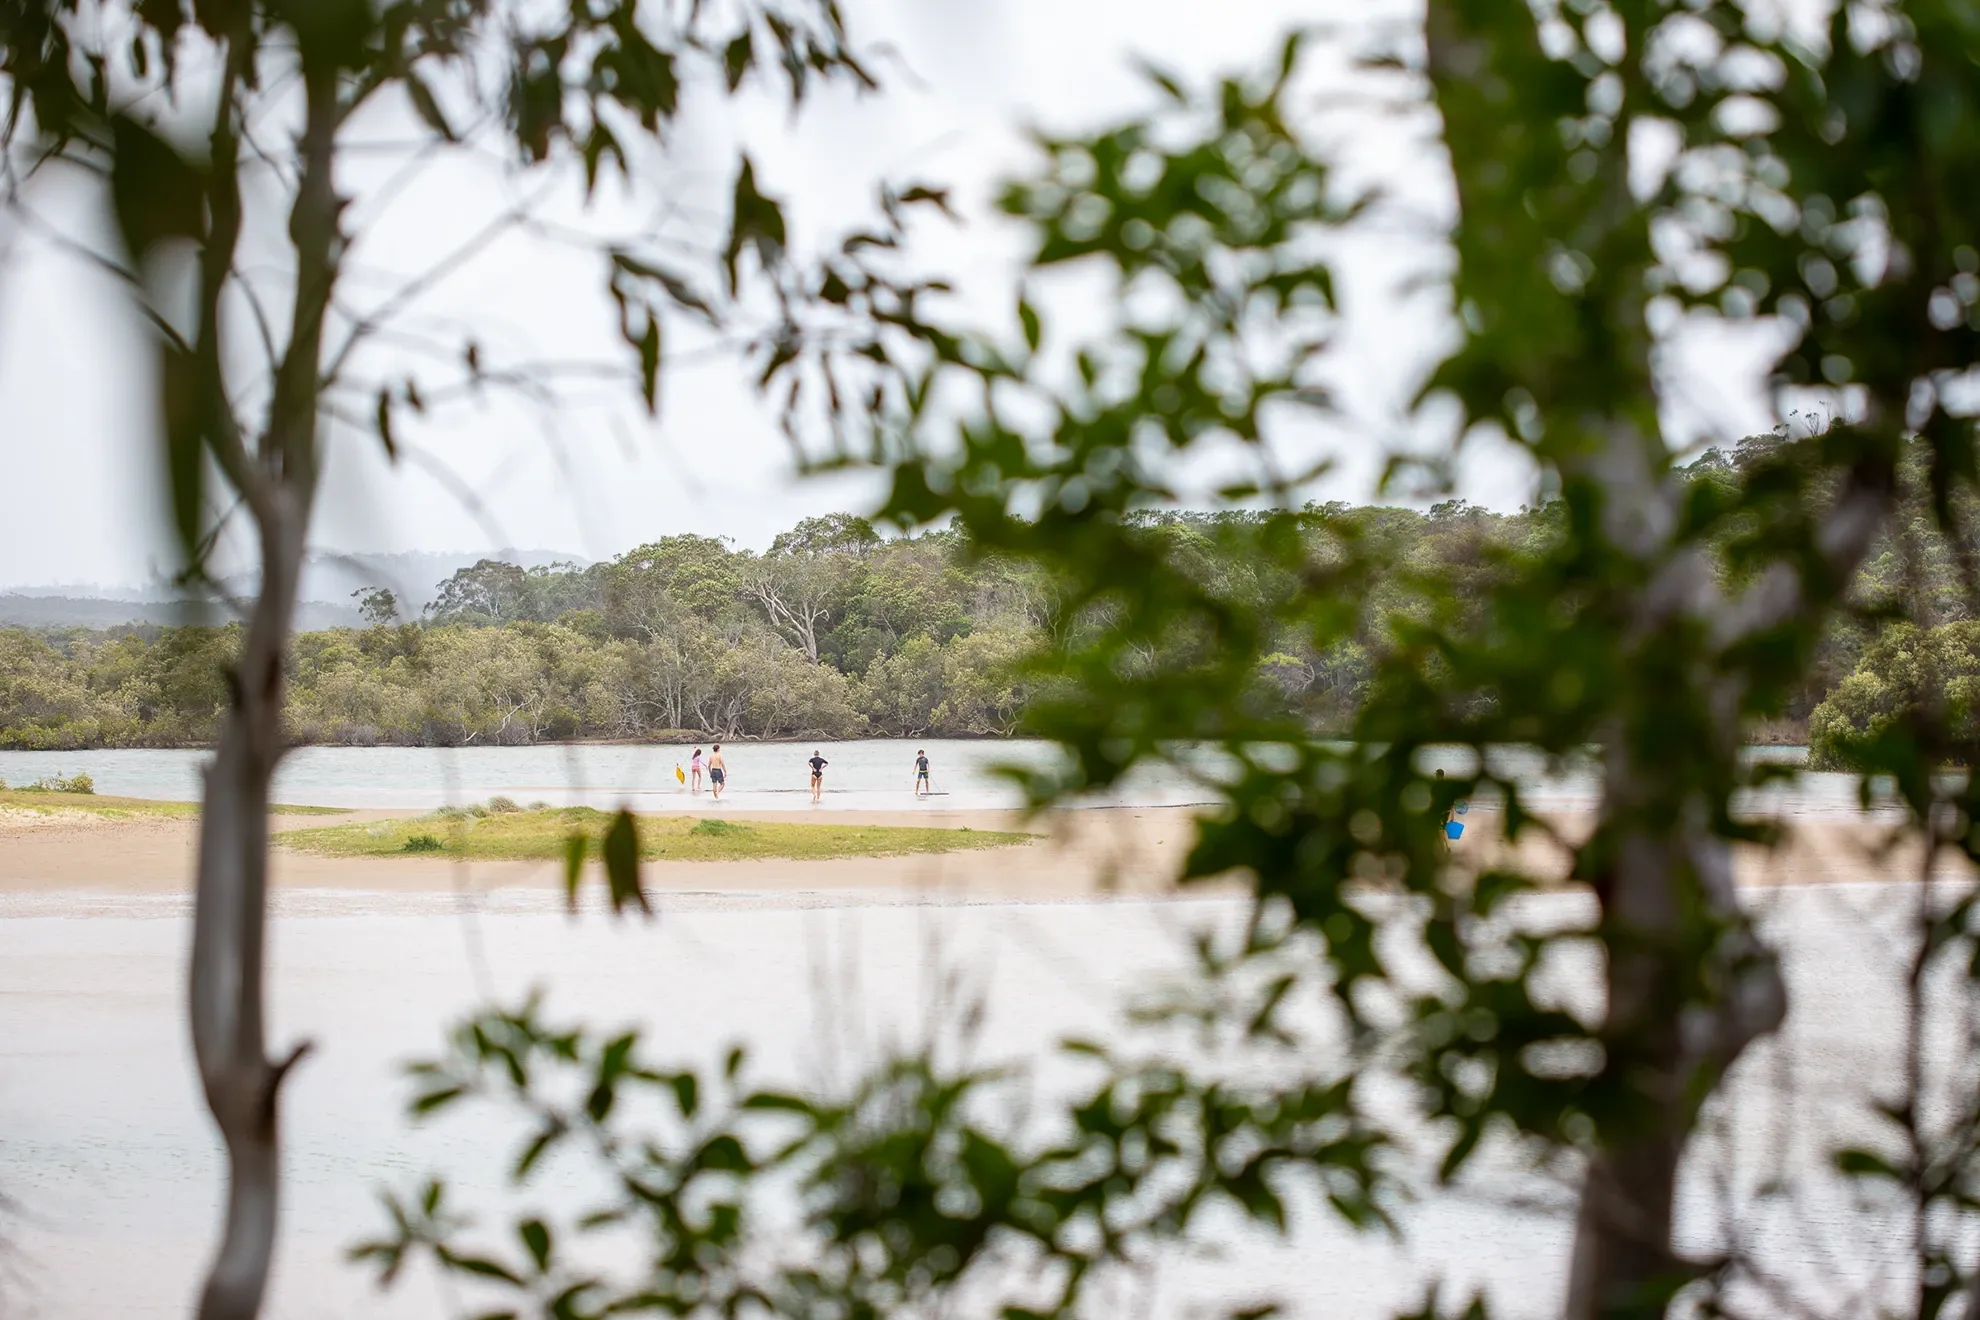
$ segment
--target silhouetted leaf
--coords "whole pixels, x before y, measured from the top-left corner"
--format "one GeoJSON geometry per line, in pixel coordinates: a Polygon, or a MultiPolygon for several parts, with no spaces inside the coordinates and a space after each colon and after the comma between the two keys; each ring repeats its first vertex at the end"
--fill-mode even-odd
{"type": "Polygon", "coordinates": [[[635,907],[650,917],[652,910],[641,881],[638,837],[635,819],[629,810],[621,809],[615,815],[604,836],[602,852],[612,910],[616,914],[629,907],[635,907]]]}
{"type": "Polygon", "coordinates": [[[780,205],[758,189],[753,163],[746,154],[742,159],[733,190],[731,228],[723,260],[732,297],[738,290],[738,263],[745,249],[754,250],[766,270],[781,258],[786,244],[785,220],[780,205]]]}
{"type": "Polygon", "coordinates": [[[589,838],[581,831],[573,831],[564,839],[564,885],[568,909],[573,915],[577,911],[579,890],[584,863],[590,849],[589,838]]]}
{"type": "Polygon", "coordinates": [[[451,143],[457,141],[455,132],[443,113],[431,88],[417,71],[408,71],[404,79],[404,84],[413,108],[421,120],[444,140],[451,143]]]}
{"type": "Polygon", "coordinates": [[[552,1250],[552,1237],[549,1229],[541,1220],[527,1219],[518,1224],[518,1235],[539,1273],[547,1270],[552,1250]]]}

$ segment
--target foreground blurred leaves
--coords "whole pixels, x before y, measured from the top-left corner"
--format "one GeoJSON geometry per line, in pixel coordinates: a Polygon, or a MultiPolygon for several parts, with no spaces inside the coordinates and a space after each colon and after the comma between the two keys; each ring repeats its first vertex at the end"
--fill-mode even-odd
{"type": "Polygon", "coordinates": [[[386,1197],[387,1232],[352,1251],[388,1285],[413,1261],[425,1259],[515,1314],[586,1317],[651,1310],[681,1316],[899,1317],[934,1313],[959,1299],[981,1313],[1020,1317],[1075,1315],[1101,1267],[1141,1259],[1160,1242],[1188,1238],[1222,1204],[1283,1231],[1286,1196],[1299,1170],[1327,1165],[1326,1196],[1351,1223],[1379,1222],[1380,1149],[1338,1080],[1273,1091],[1245,1082],[1205,1082],[1167,1065],[1132,1065],[1092,1046],[1070,1047],[1086,1075],[1099,1077],[1047,1129],[1029,1129],[1012,1118],[1013,1079],[994,1071],[949,1069],[913,1054],[886,1061],[837,1099],[750,1087],[740,1049],[716,1069],[679,1071],[655,1065],[637,1031],[614,1035],[549,1022],[535,997],[512,1010],[487,1012],[459,1026],[442,1058],[412,1066],[412,1116],[435,1119],[472,1103],[494,1103],[528,1129],[510,1160],[510,1181],[523,1190],[554,1184],[560,1157],[576,1158],[606,1176],[596,1200],[555,1220],[532,1216],[491,1237],[454,1209],[443,1182],[386,1197]],[[598,1265],[597,1243],[626,1245],[613,1265],[598,1265]]]}

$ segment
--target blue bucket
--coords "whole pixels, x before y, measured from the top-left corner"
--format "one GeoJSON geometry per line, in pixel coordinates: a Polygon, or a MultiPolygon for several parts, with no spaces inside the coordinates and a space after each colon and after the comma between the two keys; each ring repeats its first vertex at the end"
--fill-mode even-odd
{"type": "Polygon", "coordinates": [[[1450,840],[1456,840],[1460,838],[1464,829],[1464,824],[1456,821],[1446,822],[1445,829],[1447,836],[1450,840]]]}

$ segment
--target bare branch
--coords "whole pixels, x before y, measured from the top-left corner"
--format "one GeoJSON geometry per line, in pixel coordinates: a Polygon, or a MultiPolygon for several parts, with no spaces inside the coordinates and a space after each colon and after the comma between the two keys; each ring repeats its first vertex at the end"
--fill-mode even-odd
{"type": "Polygon", "coordinates": [[[335,381],[351,356],[376,328],[388,322],[434,287],[460,269],[520,222],[547,196],[553,184],[547,182],[529,198],[504,211],[453,251],[419,275],[408,281],[358,321],[320,376],[323,383],[335,381]]]}
{"type": "Polygon", "coordinates": [[[165,342],[178,351],[190,356],[193,350],[179,330],[168,322],[147,300],[142,279],[118,261],[61,232],[39,215],[23,201],[15,200],[14,211],[38,237],[58,250],[79,259],[122,284],[132,293],[134,306],[165,342]]]}

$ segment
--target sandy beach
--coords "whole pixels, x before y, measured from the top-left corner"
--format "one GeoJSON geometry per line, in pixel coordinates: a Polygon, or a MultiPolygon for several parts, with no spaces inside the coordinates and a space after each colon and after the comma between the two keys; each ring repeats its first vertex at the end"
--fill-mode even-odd
{"type": "MultiPolygon", "coordinates": [[[[1035,844],[977,851],[868,858],[645,863],[646,882],[656,894],[828,894],[847,900],[1053,901],[1169,892],[1191,834],[1191,813],[1182,808],[1125,808],[1047,813],[1029,820],[1016,812],[964,811],[837,812],[830,824],[1024,831],[1040,836],[1035,844]]],[[[0,894],[176,894],[189,889],[196,835],[194,821],[162,818],[110,820],[82,815],[32,818],[25,811],[0,820],[0,894]]],[[[277,847],[272,868],[277,891],[320,890],[404,894],[562,887],[562,869],[552,862],[475,862],[417,856],[379,859],[312,856],[277,847]]],[[[374,810],[331,818],[276,816],[274,832],[409,814],[374,810]]],[[[722,812],[722,820],[792,822],[796,812],[722,812]]]]}
{"type": "MultiPolygon", "coordinates": [[[[1035,844],[979,851],[870,858],[646,863],[647,883],[657,895],[804,897],[828,903],[910,901],[1076,901],[1113,896],[1150,897],[1179,892],[1174,881],[1191,838],[1194,808],[1133,807],[1049,812],[1029,819],[1015,812],[930,810],[833,813],[834,823],[1025,831],[1040,836],[1035,844]]],[[[167,895],[187,892],[196,832],[195,822],[181,818],[104,819],[79,813],[52,816],[13,812],[0,817],[0,895],[167,895]]],[[[312,856],[277,847],[274,863],[276,891],[406,894],[534,889],[556,891],[561,870],[552,863],[312,856]]],[[[1781,848],[1738,848],[1735,868],[1741,883],[1762,885],[1839,883],[1878,879],[1917,879],[1920,849],[1915,839],[1893,842],[1890,827],[1862,820],[1802,819],[1788,822],[1781,848]]],[[[1469,866],[1512,860],[1557,882],[1570,878],[1567,851],[1542,837],[1529,837],[1517,851],[1504,847],[1496,811],[1472,811],[1456,857],[1469,866]]],[[[1569,813],[1551,819],[1562,839],[1580,838],[1590,826],[1588,816],[1569,813]]],[[[274,831],[324,825],[325,817],[275,817],[274,831]]],[[[723,812],[722,819],[791,821],[794,813],[723,812]]],[[[411,813],[369,810],[335,818],[363,822],[411,813]]],[[[1236,882],[1190,887],[1191,894],[1236,891],[1236,882]]],[[[1963,867],[1944,861],[1936,875],[1962,875],[1963,867]]]]}

